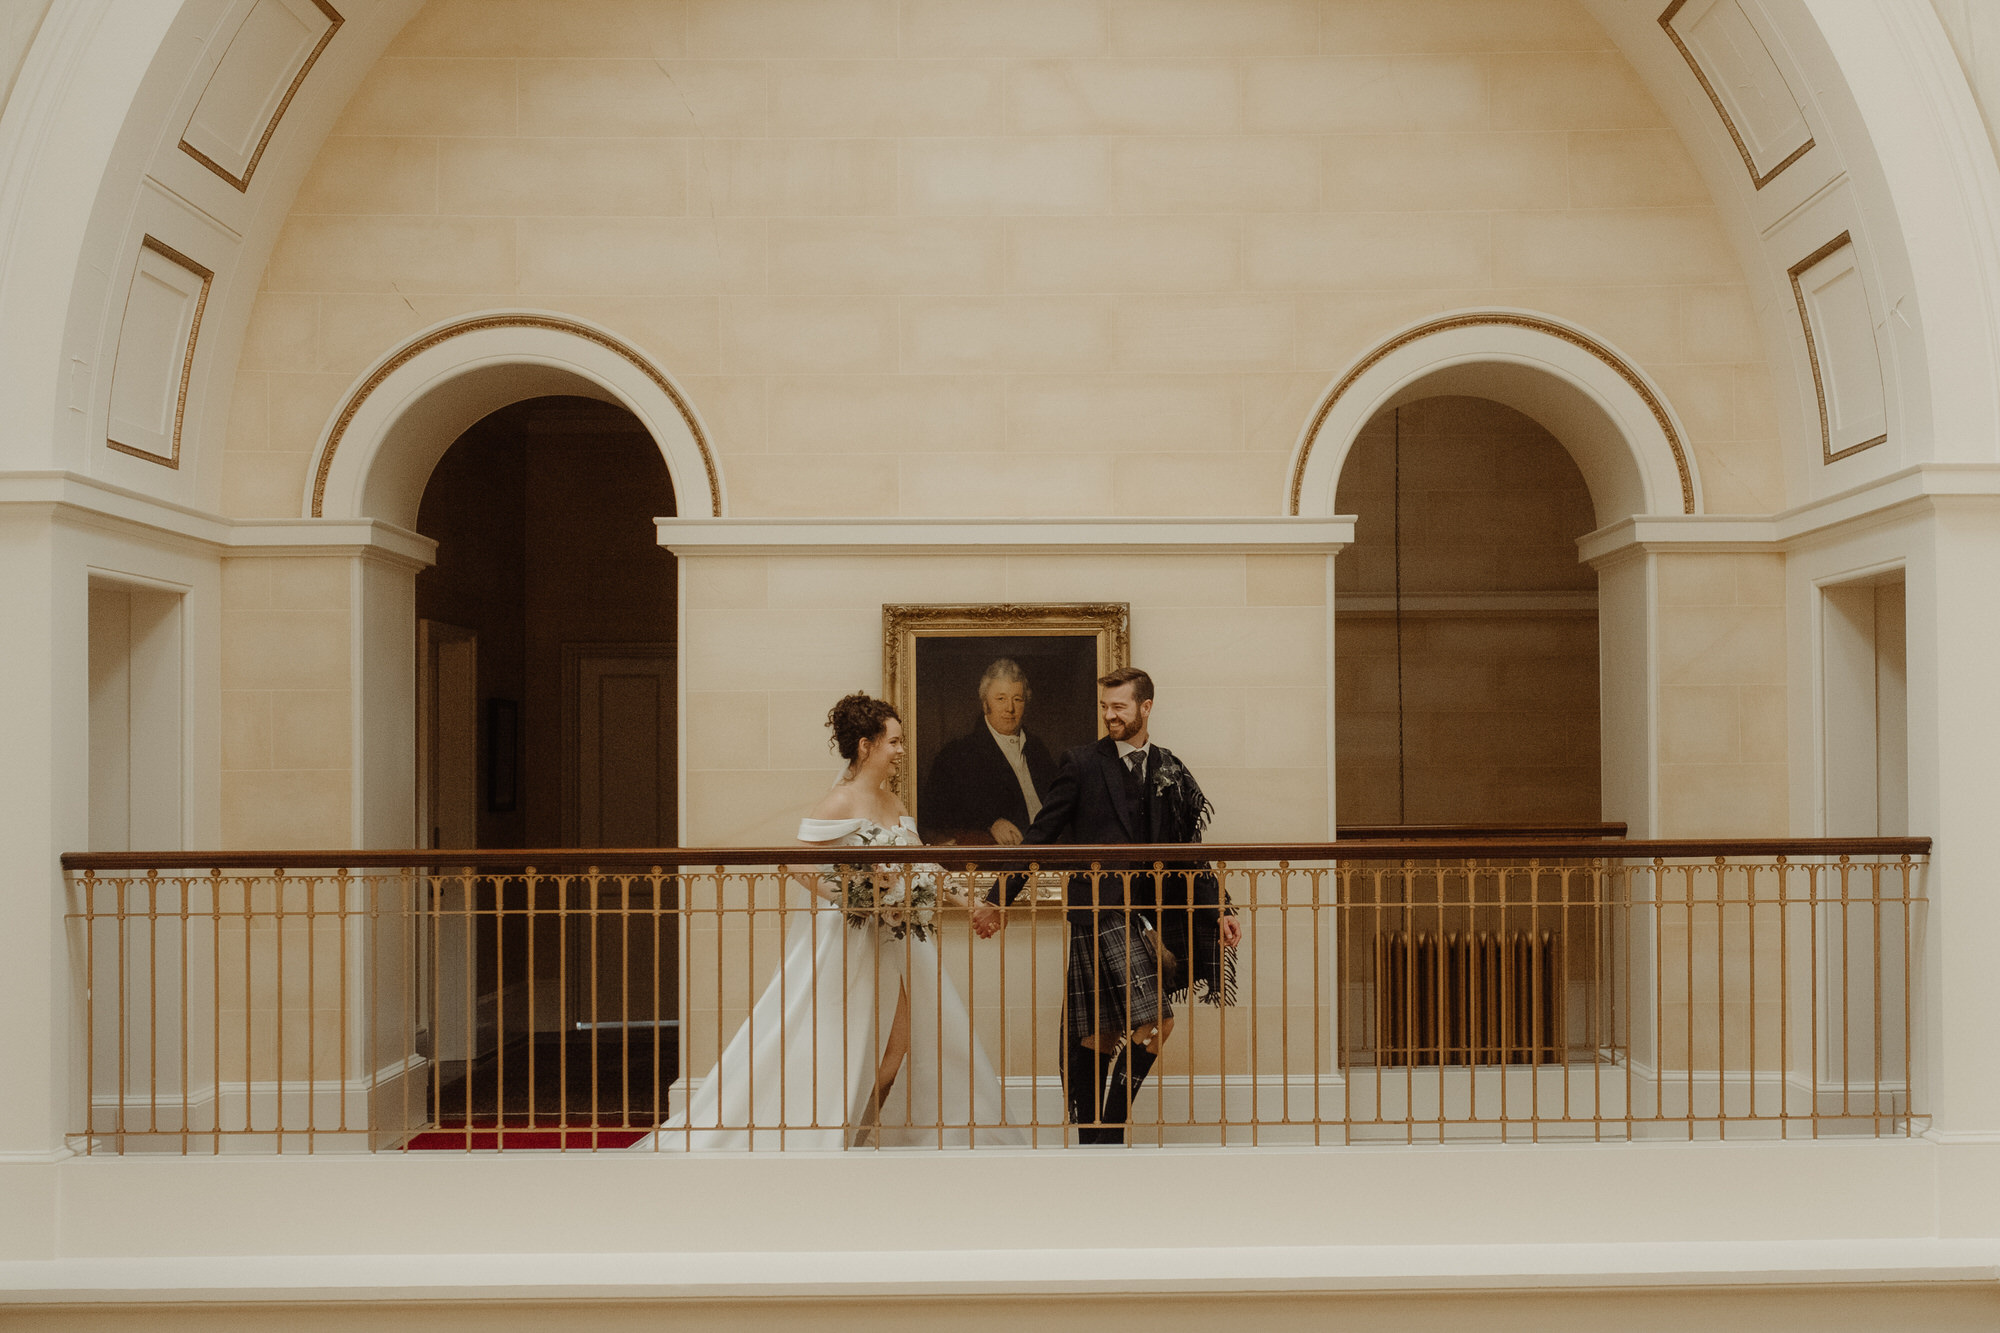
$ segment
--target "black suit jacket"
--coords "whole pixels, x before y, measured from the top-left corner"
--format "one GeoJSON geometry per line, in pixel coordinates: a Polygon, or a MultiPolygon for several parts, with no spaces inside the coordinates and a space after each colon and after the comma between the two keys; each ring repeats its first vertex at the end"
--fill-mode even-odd
{"type": "MultiPolygon", "coordinates": [[[[925,842],[992,843],[990,826],[1003,817],[1025,831],[1031,822],[1018,777],[983,720],[973,732],[949,742],[937,755],[921,793],[920,829],[925,842]]],[[[1038,796],[1046,801],[1058,769],[1046,746],[1030,732],[1024,736],[1023,757],[1038,796]]]]}
{"type": "MultiPolygon", "coordinates": [[[[1024,843],[1032,845],[1061,843],[1104,844],[1198,841],[1198,831],[1174,827],[1173,812],[1156,797],[1150,781],[1136,799],[1128,788],[1125,765],[1120,761],[1115,740],[1105,737],[1090,745],[1075,748],[1064,753],[1038,816],[1024,834],[1024,843]]],[[[1066,901],[1072,909],[1125,903],[1126,879],[1109,873],[1093,878],[1086,873],[1073,873],[1067,882],[1066,901]]],[[[1155,875],[1130,876],[1131,902],[1134,906],[1152,905],[1159,900],[1155,875]]],[[[1107,871],[1148,867],[1149,861],[1106,861],[1100,862],[1107,871]]],[[[1154,744],[1151,765],[1171,753],[1154,744]]],[[[1012,877],[1007,895],[1019,891],[1021,877],[1012,877]]]]}
{"type": "MultiPolygon", "coordinates": [[[[1231,909],[1229,900],[1206,860],[1165,861],[1160,872],[1151,871],[1152,860],[1106,861],[1099,873],[1072,870],[1066,881],[1065,901],[1072,930],[1095,931],[1097,908],[1130,906],[1156,918],[1166,955],[1175,960],[1162,979],[1169,994],[1186,989],[1208,1003],[1234,1003],[1233,969],[1220,938],[1221,920],[1231,909]]],[[[1109,738],[1065,752],[1040,812],[1023,837],[1026,844],[1200,843],[1201,827],[1182,823],[1199,813],[1174,810],[1172,800],[1161,797],[1152,779],[1162,759],[1179,760],[1163,747],[1152,745],[1147,782],[1137,796],[1129,790],[1115,742],[1109,738]]],[[[1005,896],[1011,899],[1026,883],[1025,875],[1004,876],[1005,896]]],[[[1001,884],[994,885],[989,901],[1001,895],[1001,884]]]]}

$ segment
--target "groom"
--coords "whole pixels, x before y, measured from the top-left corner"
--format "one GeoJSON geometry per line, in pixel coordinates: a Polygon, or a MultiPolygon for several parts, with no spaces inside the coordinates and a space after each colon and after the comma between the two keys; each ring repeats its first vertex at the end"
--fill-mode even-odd
{"type": "MultiPolygon", "coordinates": [[[[1173,1028],[1171,998],[1181,991],[1226,1003],[1228,964],[1223,951],[1237,945],[1241,933],[1214,874],[1188,867],[1153,872],[1149,860],[1103,863],[1102,873],[1072,872],[1065,893],[1069,930],[1062,1046],[1062,1071],[1068,1119],[1079,1127],[1079,1144],[1122,1144],[1130,1104],[1173,1028]]],[[[1046,799],[1023,838],[1025,844],[1197,843],[1212,810],[1185,765],[1149,737],[1154,682],[1143,670],[1126,666],[1098,679],[1102,740],[1064,753],[1046,799]]],[[[1026,878],[1017,874],[1006,879],[1008,897],[1019,891],[1026,878]]]]}

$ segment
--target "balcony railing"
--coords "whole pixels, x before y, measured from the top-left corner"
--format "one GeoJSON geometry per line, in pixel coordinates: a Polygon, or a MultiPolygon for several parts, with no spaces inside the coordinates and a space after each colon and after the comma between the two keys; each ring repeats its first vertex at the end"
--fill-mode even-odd
{"type": "MultiPolygon", "coordinates": [[[[450,1150],[1062,1146],[1072,1143],[1059,1072],[1069,924],[1058,895],[1066,875],[1123,885],[1134,871],[1092,868],[1186,858],[1187,847],[1017,848],[856,848],[92,854],[67,856],[84,1077],[73,1142],[82,1153],[450,1150]],[[844,943],[867,932],[813,891],[899,890],[937,861],[945,897],[979,893],[1003,872],[1030,876],[998,939],[976,940],[963,910],[943,908],[926,943],[885,933],[871,950],[844,943]],[[910,1051],[881,1089],[898,997],[907,995],[910,1051]],[[737,1039],[808,1061],[717,1059],[737,1039]],[[708,1087],[709,1079],[791,1079],[789,1089],[708,1087]],[[828,1065],[836,1086],[870,1085],[866,1106],[823,1090],[828,1065]],[[975,1035],[992,1074],[955,1054],[975,1035]],[[792,1003],[756,1006],[773,982],[792,1003]]],[[[1928,838],[1672,842],[1565,837],[1468,838],[1454,828],[1398,839],[1385,829],[1325,844],[1204,846],[1241,929],[1230,1006],[1176,1002],[1177,1028],[1129,1111],[1128,1143],[1140,1146],[1911,1135],[1920,1127],[1917,1038],[1928,838]]]]}

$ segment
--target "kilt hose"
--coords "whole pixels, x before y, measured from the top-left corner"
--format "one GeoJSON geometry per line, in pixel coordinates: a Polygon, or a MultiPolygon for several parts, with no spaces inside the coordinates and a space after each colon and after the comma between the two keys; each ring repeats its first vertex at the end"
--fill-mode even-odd
{"type": "Polygon", "coordinates": [[[1132,1029],[1171,1018],[1156,931],[1146,913],[1100,908],[1081,921],[1072,913],[1067,951],[1063,1075],[1068,1117],[1079,1129],[1079,1144],[1122,1144],[1131,1099],[1158,1057],[1129,1040],[1132,1029]],[[1093,1037],[1099,1050],[1084,1044],[1093,1037]]]}

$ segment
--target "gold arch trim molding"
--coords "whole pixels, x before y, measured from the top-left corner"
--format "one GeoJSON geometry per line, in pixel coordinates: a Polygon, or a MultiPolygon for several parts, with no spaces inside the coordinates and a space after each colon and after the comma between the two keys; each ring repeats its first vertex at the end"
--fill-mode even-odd
{"type": "Polygon", "coordinates": [[[302,63],[273,113],[239,177],[182,138],[178,146],[185,153],[241,193],[247,193],[250,181],[280,122],[315,64],[346,20],[327,0],[310,0],[329,21],[329,25],[302,63]]]}
{"type": "Polygon", "coordinates": [[[1412,328],[1376,348],[1346,373],[1322,402],[1310,424],[1292,478],[1288,513],[1299,515],[1306,471],[1320,431],[1334,407],[1359,378],[1392,354],[1428,337],[1463,328],[1492,327],[1520,328],[1550,336],[1588,353],[1614,371],[1643,400],[1666,439],[1676,464],[1684,513],[1696,512],[1692,476],[1683,443],[1663,404],[1634,369],[1607,348],[1587,336],[1552,322],[1524,315],[1490,312],[1443,317],[1412,328]]]}
{"type": "Polygon", "coordinates": [[[577,337],[614,353],[645,375],[673,403],[699,450],[709,488],[712,516],[722,517],[719,474],[711,449],[691,408],[666,376],[637,351],[617,339],[582,324],[550,316],[526,315],[493,315],[463,320],[436,330],[405,347],[376,369],[347,400],[337,417],[320,457],[314,481],[311,516],[322,517],[325,492],[333,460],[349,426],[365,402],[391,375],[423,353],[461,336],[494,329],[533,329],[553,331],[577,337]]]}

